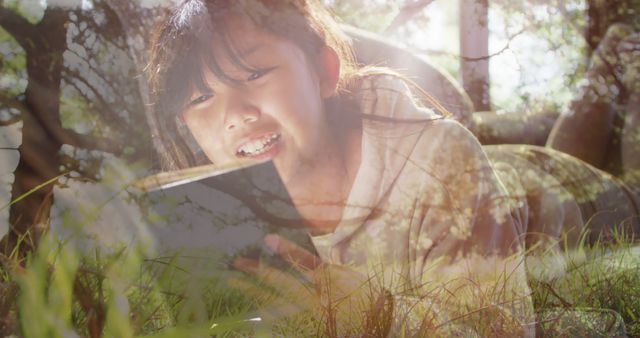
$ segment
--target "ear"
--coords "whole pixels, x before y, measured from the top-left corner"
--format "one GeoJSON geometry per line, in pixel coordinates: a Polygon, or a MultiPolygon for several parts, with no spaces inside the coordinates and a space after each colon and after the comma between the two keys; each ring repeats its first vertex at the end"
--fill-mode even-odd
{"type": "Polygon", "coordinates": [[[317,65],[320,83],[320,89],[322,98],[328,98],[334,95],[336,91],[340,77],[340,60],[336,52],[330,47],[324,46],[318,54],[318,61],[317,65]]]}

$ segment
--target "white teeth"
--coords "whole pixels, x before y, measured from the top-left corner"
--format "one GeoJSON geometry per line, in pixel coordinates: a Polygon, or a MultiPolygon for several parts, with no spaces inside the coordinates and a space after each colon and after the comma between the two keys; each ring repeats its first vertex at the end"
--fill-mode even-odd
{"type": "Polygon", "coordinates": [[[258,155],[262,153],[268,149],[280,136],[279,134],[271,134],[261,139],[250,141],[241,146],[237,151],[238,156],[253,156],[258,155]]]}

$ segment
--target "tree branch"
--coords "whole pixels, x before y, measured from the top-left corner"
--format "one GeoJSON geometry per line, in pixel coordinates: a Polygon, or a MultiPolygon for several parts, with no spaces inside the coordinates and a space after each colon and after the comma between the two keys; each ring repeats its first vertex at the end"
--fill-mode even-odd
{"type": "MultiPolygon", "coordinates": [[[[99,137],[78,133],[72,130],[60,127],[58,127],[54,132],[60,142],[66,144],[79,148],[91,150],[97,150],[107,152],[116,155],[121,155],[125,145],[120,141],[115,139],[99,137]]],[[[70,82],[70,83],[80,94],[84,96],[80,89],[74,83],[70,82]]]]}
{"type": "Polygon", "coordinates": [[[58,142],[78,148],[101,151],[117,155],[121,155],[124,149],[124,142],[121,140],[84,134],[79,133],[73,130],[65,128],[59,125],[50,127],[52,133],[58,142]]]}
{"type": "Polygon", "coordinates": [[[503,48],[498,51],[485,56],[477,57],[471,57],[459,56],[461,60],[468,61],[480,61],[487,60],[493,57],[501,54],[508,50],[513,39],[522,34],[526,31],[523,29],[508,38],[509,39],[505,45],[504,44],[503,48]]]}
{"type": "MultiPolygon", "coordinates": [[[[112,81],[105,77],[106,74],[98,69],[95,68],[87,58],[82,56],[70,47],[67,51],[74,54],[81,60],[82,60],[87,67],[87,69],[91,74],[100,79],[103,85],[108,88],[114,93],[118,92],[114,86],[112,81]]],[[[84,79],[84,76],[80,75],[77,69],[72,69],[66,66],[65,72],[77,79],[84,79]]],[[[81,81],[86,82],[85,79],[81,81]]],[[[91,91],[98,92],[93,90],[91,91]]]]}
{"type": "Polygon", "coordinates": [[[109,108],[113,105],[107,103],[103,96],[84,78],[68,69],[66,69],[63,75],[63,78],[67,84],[73,87],[78,93],[84,99],[88,102],[96,101],[96,108],[97,112],[96,117],[102,123],[112,128],[117,129],[127,125],[129,123],[109,108]],[[83,91],[74,80],[83,83],[93,94],[95,98],[91,98],[86,94],[83,91]],[[71,75],[67,73],[71,71],[71,75]]]}
{"type": "Polygon", "coordinates": [[[9,96],[4,93],[0,92],[0,103],[1,103],[7,107],[16,109],[20,111],[22,113],[27,113],[28,109],[22,100],[18,99],[19,98],[11,97],[9,96]]]}
{"type": "Polygon", "coordinates": [[[92,136],[92,135],[81,134],[69,129],[63,129],[66,136],[62,141],[64,143],[79,148],[90,150],[97,150],[117,155],[121,155],[124,149],[124,144],[121,140],[117,140],[109,138],[92,136]]]}
{"type": "Polygon", "coordinates": [[[85,32],[94,32],[95,38],[102,40],[106,45],[110,44],[117,49],[126,50],[126,42],[117,31],[114,31],[119,24],[119,22],[108,22],[100,24],[96,21],[96,17],[95,12],[101,9],[103,14],[107,16],[107,20],[114,20],[109,18],[109,11],[111,11],[108,6],[101,2],[97,3],[94,3],[94,9],[90,12],[79,10],[73,11],[77,15],[77,19],[74,23],[79,29],[81,23],[86,25],[85,29],[81,31],[74,39],[74,42],[84,46],[86,46],[86,39],[85,32]]]}
{"type": "Polygon", "coordinates": [[[13,37],[24,50],[27,51],[33,48],[32,41],[38,38],[37,30],[36,27],[24,18],[14,11],[0,5],[0,26],[13,36],[13,37]]]}
{"type": "Polygon", "coordinates": [[[405,24],[409,21],[422,10],[430,4],[436,0],[416,0],[406,4],[402,7],[398,13],[394,18],[389,26],[385,29],[385,33],[389,33],[397,29],[405,24]]]}
{"type": "Polygon", "coordinates": [[[499,55],[503,53],[508,50],[513,39],[522,34],[527,30],[524,27],[523,29],[514,34],[510,36],[506,44],[498,51],[485,56],[477,57],[467,57],[457,54],[450,53],[434,50],[417,50],[420,52],[428,54],[437,55],[444,55],[454,57],[466,61],[470,61],[470,62],[487,60],[491,58],[499,55]]]}
{"type": "MultiPolygon", "coordinates": [[[[121,154],[124,148],[124,143],[120,140],[108,138],[92,136],[92,135],[81,134],[69,129],[64,128],[58,124],[51,124],[47,126],[51,133],[59,142],[81,148],[92,150],[97,150],[119,155],[121,154]]],[[[76,87],[79,92],[81,90],[76,87]]]]}
{"type": "Polygon", "coordinates": [[[87,97],[79,87],[73,83],[74,79],[80,82],[85,85],[94,96],[97,101],[98,99],[98,104],[104,107],[108,107],[109,105],[101,94],[86,78],[82,76],[75,70],[67,68],[64,71],[63,77],[67,82],[75,87],[78,91],[87,101],[91,101],[91,98],[87,97]]]}

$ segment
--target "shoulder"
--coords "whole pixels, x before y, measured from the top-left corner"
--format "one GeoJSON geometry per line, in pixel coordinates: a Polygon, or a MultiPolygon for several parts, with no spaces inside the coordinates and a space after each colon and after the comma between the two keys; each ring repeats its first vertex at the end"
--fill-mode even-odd
{"type": "MultiPolygon", "coordinates": [[[[457,121],[450,119],[440,119],[429,122],[426,126],[418,139],[411,156],[417,163],[429,163],[433,166],[442,167],[456,166],[460,170],[466,170],[469,165],[476,167],[486,163],[486,156],[478,140],[470,131],[457,121]]],[[[455,171],[454,168],[448,168],[447,171],[455,171]]]]}
{"type": "Polygon", "coordinates": [[[397,75],[392,72],[378,71],[380,72],[370,71],[357,76],[352,83],[349,93],[358,104],[362,114],[366,116],[372,116],[402,120],[405,119],[430,119],[442,117],[438,114],[432,110],[422,107],[416,99],[409,85],[409,82],[401,76],[397,75]]]}
{"type": "Polygon", "coordinates": [[[450,178],[464,172],[475,171],[487,171],[491,167],[479,142],[471,132],[457,121],[446,118],[442,118],[422,123],[400,124],[376,133],[375,132],[377,143],[384,146],[386,162],[388,168],[399,168],[403,167],[407,170],[440,179],[450,178]]]}

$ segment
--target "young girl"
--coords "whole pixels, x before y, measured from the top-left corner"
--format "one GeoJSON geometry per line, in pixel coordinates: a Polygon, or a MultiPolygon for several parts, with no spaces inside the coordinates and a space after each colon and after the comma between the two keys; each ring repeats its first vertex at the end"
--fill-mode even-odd
{"type": "MultiPolygon", "coordinates": [[[[475,137],[458,123],[421,106],[414,99],[405,81],[387,71],[356,68],[349,48],[332,19],[317,1],[218,1],[190,0],[179,3],[162,22],[154,40],[149,70],[154,109],[152,128],[164,169],[178,169],[206,163],[224,164],[236,161],[272,159],[301,215],[321,260],[320,268],[336,267],[330,280],[352,286],[373,276],[390,297],[374,298],[367,303],[370,309],[381,299],[385,308],[393,307],[392,333],[421,331],[421,327],[445,327],[450,322],[459,334],[465,325],[457,325],[476,314],[486,322],[487,332],[508,328],[510,334],[530,335],[533,320],[522,260],[523,240],[529,226],[558,237],[562,229],[583,227],[585,220],[573,194],[539,166],[547,158],[560,156],[540,150],[490,150],[496,162],[492,165],[475,137]],[[539,175],[556,190],[541,185],[533,175],[539,175]],[[445,301],[437,297],[438,292],[452,295],[445,301]],[[524,176],[520,176],[521,167],[532,168],[524,176]],[[537,194],[529,200],[530,190],[537,194]],[[506,194],[504,185],[513,190],[506,194]]],[[[280,238],[268,235],[267,244],[296,263],[316,261],[280,238]]],[[[608,181],[592,192],[597,197],[611,185],[608,181]]],[[[352,287],[341,294],[353,297],[352,287]]],[[[345,308],[341,315],[354,312],[353,308],[345,308]]],[[[563,158],[558,163],[574,163],[563,158]]]]}

